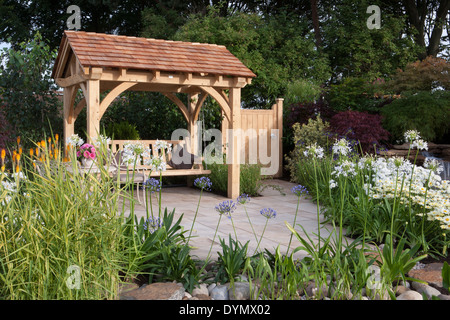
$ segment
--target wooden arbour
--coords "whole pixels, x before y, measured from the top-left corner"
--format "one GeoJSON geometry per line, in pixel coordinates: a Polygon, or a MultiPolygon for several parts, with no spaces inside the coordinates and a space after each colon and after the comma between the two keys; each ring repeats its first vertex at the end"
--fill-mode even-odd
{"type": "MultiPolygon", "coordinates": [[[[65,139],[74,133],[75,121],[83,108],[87,109],[87,135],[92,139],[98,135],[100,127],[100,120],[109,106],[119,95],[128,90],[160,92],[177,106],[187,121],[192,144],[195,140],[196,124],[200,110],[205,100],[209,96],[216,100],[220,106],[227,121],[229,129],[239,129],[241,125],[241,90],[256,76],[223,46],[175,41],[169,41],[74,31],[65,31],[61,43],[53,71],[53,76],[56,82],[64,91],[64,133],[65,139]],[[176,93],[188,94],[188,104],[184,103],[177,97],[176,93]],[[75,105],[76,94],[81,90],[84,98],[75,105]],[[101,99],[103,93],[107,94],[101,99]]],[[[228,171],[228,196],[235,199],[239,194],[240,159],[238,150],[233,150],[234,157],[228,171]]]]}

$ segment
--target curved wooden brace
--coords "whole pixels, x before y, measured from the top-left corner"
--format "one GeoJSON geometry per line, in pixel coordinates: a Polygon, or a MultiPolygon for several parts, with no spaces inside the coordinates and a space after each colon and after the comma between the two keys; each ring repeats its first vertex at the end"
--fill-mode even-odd
{"type": "Polygon", "coordinates": [[[229,122],[230,120],[230,109],[229,104],[226,100],[218,91],[213,88],[209,87],[199,86],[199,88],[208,94],[212,97],[218,102],[222,109],[229,122]]]}
{"type": "Polygon", "coordinates": [[[74,115],[73,120],[74,122],[77,118],[79,114],[86,106],[86,99],[84,98],[79,101],[74,110],[74,115]]]}
{"type": "Polygon", "coordinates": [[[181,100],[173,93],[161,93],[168,98],[178,106],[181,111],[187,122],[189,122],[189,112],[188,110],[181,100]]]}
{"type": "Polygon", "coordinates": [[[137,84],[136,82],[124,82],[118,85],[107,94],[105,98],[101,101],[99,109],[99,119],[101,119],[106,111],[106,110],[113,100],[123,92],[127,90],[137,84]]]}
{"type": "Polygon", "coordinates": [[[199,114],[201,108],[204,102],[208,96],[208,94],[207,93],[203,93],[198,100],[195,107],[193,114],[193,120],[194,122],[197,121],[199,114]]]}

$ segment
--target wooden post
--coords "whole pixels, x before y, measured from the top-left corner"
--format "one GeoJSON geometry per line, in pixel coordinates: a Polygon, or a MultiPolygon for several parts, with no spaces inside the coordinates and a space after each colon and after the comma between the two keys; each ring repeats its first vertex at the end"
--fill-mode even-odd
{"type": "MultiPolygon", "coordinates": [[[[197,136],[198,132],[198,129],[196,125],[195,113],[195,109],[198,99],[199,95],[197,94],[188,94],[188,111],[189,117],[188,124],[188,128],[190,135],[190,143],[188,151],[193,154],[197,154],[198,148],[198,143],[196,143],[197,136]]],[[[187,178],[187,186],[191,188],[194,184],[194,182],[193,177],[189,176],[187,178]]]]}
{"type": "Polygon", "coordinates": [[[283,163],[283,145],[282,141],[283,133],[283,103],[284,99],[282,98],[277,98],[276,101],[276,109],[277,115],[276,119],[277,123],[276,125],[278,130],[279,144],[279,168],[277,173],[274,177],[278,178],[282,177],[283,171],[282,173],[283,163]]]}
{"type": "MultiPolygon", "coordinates": [[[[72,98],[74,94],[74,86],[70,86],[72,87],[68,87],[64,88],[63,92],[63,106],[64,114],[63,127],[64,141],[65,145],[68,138],[74,134],[74,124],[75,122],[73,106],[73,100],[72,98]]],[[[67,147],[66,144],[65,147],[67,147]]]]}
{"type": "Polygon", "coordinates": [[[92,139],[96,137],[100,132],[100,80],[87,80],[87,92],[88,96],[86,97],[87,105],[87,135],[89,136],[86,138],[92,142],[92,139]]]}
{"type": "Polygon", "coordinates": [[[237,198],[240,194],[240,155],[241,153],[238,147],[242,147],[242,144],[237,142],[241,140],[241,112],[240,108],[241,100],[241,93],[240,88],[230,88],[229,94],[230,118],[229,128],[232,130],[232,134],[227,134],[229,146],[228,152],[231,152],[230,157],[227,157],[228,165],[228,191],[227,189],[228,198],[237,198]]]}
{"type": "Polygon", "coordinates": [[[198,136],[198,129],[196,125],[195,113],[195,109],[198,99],[199,95],[198,94],[194,94],[194,95],[189,94],[188,97],[188,108],[189,114],[188,129],[190,133],[190,150],[189,152],[193,154],[197,154],[198,150],[198,144],[196,140],[197,138],[198,140],[197,134],[198,136]]]}

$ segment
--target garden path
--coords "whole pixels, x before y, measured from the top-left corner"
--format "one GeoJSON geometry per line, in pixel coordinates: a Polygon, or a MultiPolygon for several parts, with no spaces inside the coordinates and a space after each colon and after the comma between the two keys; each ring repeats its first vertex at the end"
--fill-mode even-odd
{"type": "MultiPolygon", "coordinates": [[[[269,187],[264,190],[259,197],[252,197],[250,202],[245,205],[256,233],[257,241],[254,235],[243,206],[239,205],[233,215],[233,221],[239,241],[243,244],[250,240],[248,252],[251,256],[255,250],[266,223],[266,218],[259,213],[262,208],[273,208],[277,213],[276,218],[269,220],[259,249],[266,248],[273,253],[279,245],[282,254],[286,253],[291,234],[285,223],[287,222],[293,225],[297,204],[297,197],[290,191],[295,184],[282,180],[276,179],[265,181],[265,183],[281,187],[285,195],[269,187]]],[[[205,259],[210,249],[219,219],[219,215],[214,208],[221,202],[229,199],[223,196],[209,192],[203,192],[190,243],[193,247],[192,254],[201,259],[205,259]]],[[[179,187],[162,188],[162,208],[166,207],[170,210],[176,208],[176,218],[183,214],[182,224],[187,230],[191,228],[193,219],[197,208],[200,192],[199,188],[179,187]]],[[[311,238],[317,240],[317,206],[309,198],[301,197],[295,228],[301,236],[305,236],[299,224],[303,227],[311,238]]],[[[217,257],[217,251],[221,251],[219,237],[227,241],[230,233],[235,239],[233,227],[230,219],[222,217],[211,253],[213,258],[217,257]]],[[[136,203],[135,212],[138,217],[146,217],[146,210],[143,204],[136,203]]],[[[333,225],[324,224],[320,232],[322,237],[327,237],[333,225]]],[[[290,249],[292,250],[301,244],[294,235],[290,249]]],[[[300,250],[294,255],[299,258],[307,254],[300,250]]],[[[158,214],[156,200],[153,200],[154,213],[158,214]]]]}

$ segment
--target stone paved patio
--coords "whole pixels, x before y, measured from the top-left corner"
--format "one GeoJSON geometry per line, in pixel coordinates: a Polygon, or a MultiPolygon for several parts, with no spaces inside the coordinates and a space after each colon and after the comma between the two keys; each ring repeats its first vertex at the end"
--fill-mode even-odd
{"type": "MultiPolygon", "coordinates": [[[[260,245],[260,250],[266,248],[273,253],[279,245],[282,253],[286,252],[291,234],[286,226],[285,221],[293,225],[297,203],[297,197],[291,193],[291,189],[295,184],[282,180],[266,180],[267,184],[281,186],[286,195],[282,195],[279,191],[269,187],[265,189],[260,197],[253,197],[246,207],[258,240],[262,233],[267,219],[260,214],[262,208],[271,208],[277,211],[277,217],[269,221],[260,245]]],[[[203,192],[197,217],[192,235],[195,237],[189,243],[194,247],[192,254],[202,259],[206,258],[210,248],[219,219],[219,215],[214,208],[222,201],[228,200],[228,198],[209,192],[203,192]]],[[[200,190],[193,187],[171,187],[162,189],[162,208],[166,207],[170,210],[176,208],[176,218],[183,214],[182,226],[190,230],[200,195],[200,190]]],[[[302,228],[297,224],[301,224],[313,239],[317,239],[317,206],[310,199],[301,198],[297,217],[296,230],[303,236],[302,228]]],[[[238,239],[243,244],[250,240],[248,252],[250,256],[256,250],[257,243],[243,206],[239,206],[233,215],[233,219],[238,239]]],[[[217,251],[221,251],[219,237],[225,239],[228,244],[228,234],[235,236],[230,218],[222,217],[211,253],[213,258],[217,257],[217,251]]],[[[138,217],[146,217],[145,205],[136,203],[135,212],[138,217]]],[[[329,236],[328,230],[332,230],[332,226],[325,224],[321,230],[321,237],[329,236]]],[[[291,250],[301,245],[294,235],[291,246],[291,250]]],[[[295,256],[300,257],[304,256],[306,252],[298,251],[295,256]]],[[[156,198],[153,198],[153,209],[157,212],[156,198]]]]}

